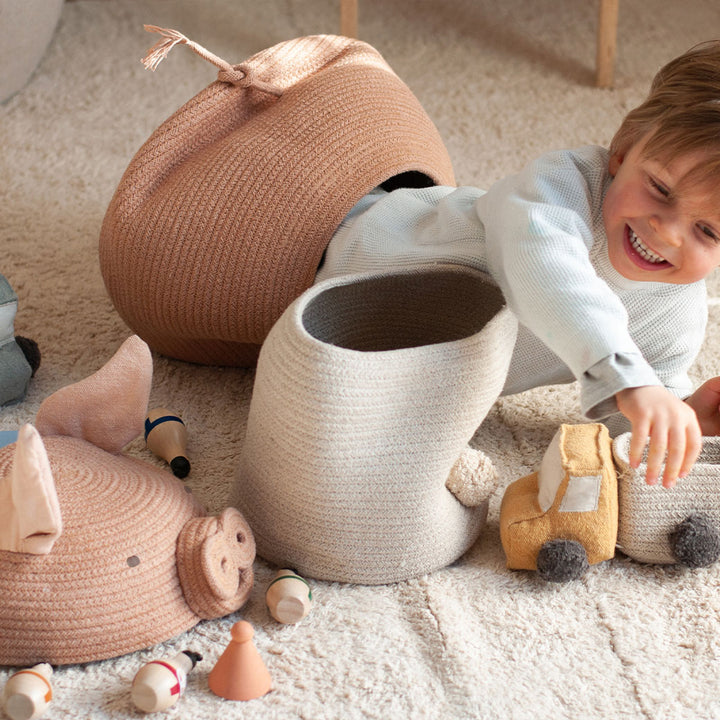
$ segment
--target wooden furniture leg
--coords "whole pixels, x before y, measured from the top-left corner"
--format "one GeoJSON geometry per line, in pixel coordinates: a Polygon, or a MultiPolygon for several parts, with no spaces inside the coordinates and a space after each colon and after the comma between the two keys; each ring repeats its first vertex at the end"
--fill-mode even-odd
{"type": "MultiPolygon", "coordinates": [[[[600,0],[598,20],[597,39],[596,72],[596,86],[600,88],[607,88],[612,87],[614,80],[614,69],[616,53],[618,15],[619,9],[619,0],[600,0]]],[[[358,0],[340,0],[340,34],[349,37],[357,37],[358,25],[358,0]]]]}
{"type": "Polygon", "coordinates": [[[340,31],[341,35],[354,38],[357,37],[358,25],[358,0],[341,0],[340,9],[340,31]]]}
{"type": "Polygon", "coordinates": [[[597,35],[596,80],[596,86],[600,88],[607,88],[612,87],[614,80],[614,69],[616,53],[617,31],[619,0],[600,0],[597,35]]]}

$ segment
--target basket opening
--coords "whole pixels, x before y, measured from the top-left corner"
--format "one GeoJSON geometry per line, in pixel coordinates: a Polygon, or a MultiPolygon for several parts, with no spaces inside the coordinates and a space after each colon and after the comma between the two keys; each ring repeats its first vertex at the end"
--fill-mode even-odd
{"type": "Polygon", "coordinates": [[[409,171],[400,173],[389,178],[380,184],[380,187],[388,192],[401,188],[416,188],[420,189],[435,186],[436,184],[429,176],[419,171],[409,171]]]}
{"type": "Polygon", "coordinates": [[[370,352],[393,350],[456,341],[476,334],[506,305],[501,291],[483,274],[462,269],[436,269],[373,276],[330,287],[309,302],[303,313],[303,324],[308,333],[322,342],[347,349],[370,352]]]}

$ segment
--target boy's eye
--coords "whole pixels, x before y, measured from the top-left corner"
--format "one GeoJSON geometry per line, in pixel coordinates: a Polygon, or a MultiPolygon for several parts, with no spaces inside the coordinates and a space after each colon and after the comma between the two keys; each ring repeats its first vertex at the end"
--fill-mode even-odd
{"type": "Polygon", "coordinates": [[[698,227],[701,232],[715,242],[720,242],[720,238],[719,238],[717,233],[710,227],[706,225],[702,224],[698,224],[698,227]]]}
{"type": "Polygon", "coordinates": [[[650,176],[649,178],[649,183],[653,189],[664,197],[669,197],[670,191],[663,185],[650,176]]]}

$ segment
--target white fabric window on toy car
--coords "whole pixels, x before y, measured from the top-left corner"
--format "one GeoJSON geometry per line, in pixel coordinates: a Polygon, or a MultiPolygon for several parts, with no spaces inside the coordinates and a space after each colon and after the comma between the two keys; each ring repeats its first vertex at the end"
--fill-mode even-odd
{"type": "Polygon", "coordinates": [[[568,486],[559,508],[559,512],[593,512],[598,509],[600,490],[602,475],[591,475],[589,476],[570,476],[568,486]]]}
{"type": "MultiPolygon", "coordinates": [[[[542,511],[547,512],[551,507],[565,475],[560,448],[560,444],[562,436],[562,427],[556,433],[549,445],[543,457],[538,473],[538,501],[542,511]]],[[[568,486],[558,509],[562,512],[594,512],[598,507],[602,478],[601,474],[587,476],[570,476],[568,486]]]]}
{"type": "Polygon", "coordinates": [[[564,475],[564,471],[560,449],[560,445],[562,429],[557,431],[544,454],[538,473],[538,502],[543,512],[547,512],[553,504],[557,492],[562,482],[564,475]]]}

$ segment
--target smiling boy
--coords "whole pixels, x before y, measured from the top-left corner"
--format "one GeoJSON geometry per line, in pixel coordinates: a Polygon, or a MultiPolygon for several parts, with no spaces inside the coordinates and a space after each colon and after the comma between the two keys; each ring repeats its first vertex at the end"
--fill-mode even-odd
{"type": "Polygon", "coordinates": [[[356,204],[331,240],[315,281],[342,274],[445,262],[466,264],[492,274],[521,325],[503,395],[535,387],[579,380],[582,410],[591,419],[608,419],[618,430],[618,411],[633,429],[629,461],[637,467],[648,444],[647,483],[656,483],[664,460],[663,483],[667,488],[689,472],[700,450],[702,434],[720,434],[720,377],[709,380],[693,394],[688,371],[703,342],[707,313],[704,279],[720,264],[720,207],[717,180],[720,176],[720,43],[703,43],[659,70],[646,101],[626,116],[609,149],[593,146],[549,153],[485,191],[469,187],[405,188],[388,192],[378,189],[356,204]]]}

